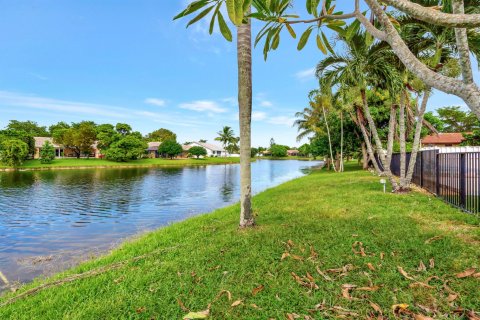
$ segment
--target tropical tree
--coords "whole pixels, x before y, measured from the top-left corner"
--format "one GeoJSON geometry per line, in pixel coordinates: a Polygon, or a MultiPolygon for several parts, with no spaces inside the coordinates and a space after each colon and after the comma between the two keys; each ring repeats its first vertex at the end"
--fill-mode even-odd
{"type": "Polygon", "coordinates": [[[68,128],[64,128],[56,129],[52,132],[54,141],[56,143],[61,144],[66,148],[68,148],[74,152],[77,158],[80,158],[82,154],[87,154],[87,157],[91,152],[92,146],[96,140],[97,135],[96,126],[93,122],[87,121],[81,121],[83,122],[71,124],[73,125],[68,128]]]}
{"type": "Polygon", "coordinates": [[[472,113],[461,110],[461,107],[457,106],[450,106],[448,107],[443,107],[436,110],[440,121],[444,124],[443,131],[446,132],[471,132],[480,129],[480,122],[476,116],[472,113]]]}
{"type": "Polygon", "coordinates": [[[170,157],[172,159],[182,153],[183,149],[181,145],[174,140],[165,140],[159,147],[158,152],[164,156],[170,157]]]}
{"type": "Polygon", "coordinates": [[[131,135],[122,136],[116,141],[111,144],[105,152],[105,156],[107,160],[119,162],[125,162],[131,160],[136,160],[142,157],[147,147],[147,143],[140,137],[136,135],[130,134],[131,135]]]}
{"type": "Polygon", "coordinates": [[[55,149],[51,143],[47,140],[42,147],[40,151],[40,162],[43,164],[50,164],[55,158],[55,149]]]}
{"type": "Polygon", "coordinates": [[[22,131],[27,133],[33,136],[38,136],[42,137],[49,136],[49,132],[45,126],[40,126],[36,123],[38,122],[30,121],[26,121],[10,120],[6,128],[8,130],[18,131],[22,131]]]}
{"type": "Polygon", "coordinates": [[[190,155],[194,156],[198,159],[201,156],[205,156],[207,155],[207,151],[205,148],[198,146],[192,146],[188,151],[190,155]]]}
{"type": "Polygon", "coordinates": [[[148,134],[145,138],[148,142],[162,142],[168,140],[177,140],[177,135],[173,132],[169,130],[164,128],[160,128],[160,129],[154,131],[148,134]]]}
{"type": "Polygon", "coordinates": [[[10,139],[2,141],[0,148],[0,162],[8,166],[17,167],[21,165],[28,154],[28,145],[24,142],[18,139],[10,139]]]}
{"type": "Polygon", "coordinates": [[[221,131],[218,131],[217,134],[218,136],[214,139],[217,141],[221,142],[224,149],[226,150],[228,145],[233,144],[231,143],[236,143],[236,139],[235,134],[232,128],[228,126],[224,126],[221,131]]]}
{"type": "Polygon", "coordinates": [[[274,144],[270,149],[272,157],[286,157],[287,155],[288,148],[286,146],[274,144]]]}
{"type": "MultiPolygon", "coordinates": [[[[240,174],[241,186],[240,205],[241,209],[240,216],[240,227],[246,227],[254,225],[254,219],[251,207],[251,163],[250,159],[251,145],[251,124],[252,102],[252,60],[251,27],[249,15],[251,11],[252,0],[198,0],[193,2],[183,11],[173,19],[177,19],[191,14],[201,9],[202,11],[186,25],[187,27],[205,17],[211,12],[213,12],[209,29],[210,34],[212,35],[216,20],[222,35],[228,41],[232,41],[232,34],[222,14],[221,9],[223,3],[225,3],[230,20],[237,28],[237,52],[238,74],[238,91],[240,134],[240,174]]],[[[263,5],[263,1],[255,0],[253,2],[254,6],[263,5]]],[[[285,3],[289,0],[281,0],[285,3]]]]}

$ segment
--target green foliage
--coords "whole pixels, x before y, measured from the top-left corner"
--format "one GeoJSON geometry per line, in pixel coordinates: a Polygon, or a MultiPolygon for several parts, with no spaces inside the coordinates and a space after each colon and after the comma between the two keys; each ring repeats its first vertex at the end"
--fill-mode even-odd
{"type": "Polygon", "coordinates": [[[174,132],[173,132],[167,129],[161,128],[148,134],[146,137],[147,142],[162,142],[168,140],[175,140],[176,142],[177,136],[174,132]]]}
{"type": "Polygon", "coordinates": [[[49,129],[49,136],[52,136],[53,138],[54,132],[65,129],[69,129],[71,126],[67,123],[62,121],[50,126],[49,129]]]}
{"type": "Polygon", "coordinates": [[[461,146],[480,146],[480,130],[478,129],[476,130],[475,130],[471,133],[464,133],[463,135],[466,140],[462,142],[461,146]]]}
{"type": "Polygon", "coordinates": [[[122,136],[122,138],[115,142],[106,150],[105,155],[106,159],[109,160],[119,162],[125,162],[130,160],[134,160],[138,159],[143,156],[147,147],[147,143],[140,138],[136,137],[132,135],[122,136]]]}
{"type": "Polygon", "coordinates": [[[89,156],[92,150],[92,146],[96,140],[97,136],[97,132],[95,123],[88,121],[83,121],[79,123],[73,123],[71,127],[65,128],[62,126],[55,128],[52,133],[53,137],[55,143],[62,144],[65,148],[69,148],[75,153],[78,159],[83,154],[89,156]]]}
{"type": "Polygon", "coordinates": [[[271,155],[274,157],[286,157],[287,155],[288,148],[285,146],[274,144],[270,149],[271,155]]]}
{"type": "Polygon", "coordinates": [[[302,156],[306,157],[310,155],[311,151],[310,153],[310,144],[304,144],[298,149],[299,151],[299,155],[302,156]]]}
{"type": "Polygon", "coordinates": [[[436,110],[440,119],[445,125],[444,132],[470,132],[474,130],[480,129],[480,122],[476,116],[472,112],[468,111],[463,111],[460,106],[452,106],[440,108],[436,110]]]}
{"type": "Polygon", "coordinates": [[[123,136],[130,134],[132,130],[131,126],[127,124],[123,123],[117,123],[115,127],[116,131],[123,136]]]}
{"type": "Polygon", "coordinates": [[[239,139],[238,137],[235,137],[235,134],[232,128],[228,126],[224,126],[221,131],[217,132],[218,137],[215,138],[216,141],[220,141],[227,152],[232,153],[237,153],[239,149],[238,145],[239,139]]]}
{"type": "Polygon", "coordinates": [[[28,155],[28,145],[24,142],[18,139],[6,139],[1,142],[0,149],[0,161],[5,165],[12,167],[16,167],[20,166],[28,155]]]}
{"type": "Polygon", "coordinates": [[[174,140],[165,140],[160,146],[158,152],[164,157],[169,157],[173,159],[173,158],[177,156],[183,152],[183,149],[181,145],[174,140]]]}
{"type": "Polygon", "coordinates": [[[256,157],[259,153],[260,152],[258,148],[251,148],[251,158],[252,158],[256,157]]]}
{"type": "Polygon", "coordinates": [[[54,147],[49,141],[45,141],[45,142],[40,151],[40,162],[43,164],[50,164],[55,158],[55,152],[56,152],[54,147]]]}
{"type": "Polygon", "coordinates": [[[35,142],[34,138],[32,134],[25,131],[21,130],[20,131],[11,129],[6,129],[8,130],[0,130],[0,143],[5,140],[13,139],[17,139],[22,141],[27,144],[28,148],[28,155],[33,155],[35,151],[35,142]]]}
{"type": "Polygon", "coordinates": [[[49,136],[49,132],[48,132],[46,127],[44,126],[39,126],[36,122],[32,121],[24,121],[10,120],[9,123],[6,128],[7,130],[18,131],[24,132],[32,136],[38,136],[42,137],[49,136]]]}
{"type": "Polygon", "coordinates": [[[205,156],[207,155],[207,151],[205,148],[198,146],[192,146],[188,151],[191,156],[195,156],[197,159],[201,156],[205,156]]]}

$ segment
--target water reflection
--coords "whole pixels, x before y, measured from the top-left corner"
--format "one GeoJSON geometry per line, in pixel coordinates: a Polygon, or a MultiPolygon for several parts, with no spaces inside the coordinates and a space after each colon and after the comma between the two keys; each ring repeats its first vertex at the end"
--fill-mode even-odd
{"type": "MultiPolygon", "coordinates": [[[[100,250],[108,248],[118,240],[140,232],[168,224],[202,212],[207,212],[237,201],[240,192],[239,183],[239,165],[218,165],[180,168],[145,168],[20,172],[0,173],[0,270],[12,280],[27,281],[46,271],[39,266],[27,266],[18,262],[32,256],[62,256],[65,262],[74,263],[80,252],[100,250]]],[[[254,193],[304,174],[303,169],[319,164],[315,162],[289,161],[258,161],[252,164],[252,181],[254,193]]],[[[59,261],[54,261],[61,267],[59,261]]]]}

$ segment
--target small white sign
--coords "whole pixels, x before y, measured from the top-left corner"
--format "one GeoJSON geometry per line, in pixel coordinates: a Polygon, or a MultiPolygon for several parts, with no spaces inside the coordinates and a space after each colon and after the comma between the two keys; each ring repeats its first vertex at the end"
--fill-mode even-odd
{"type": "Polygon", "coordinates": [[[382,184],[386,184],[386,180],[384,179],[380,179],[380,183],[382,184]]]}

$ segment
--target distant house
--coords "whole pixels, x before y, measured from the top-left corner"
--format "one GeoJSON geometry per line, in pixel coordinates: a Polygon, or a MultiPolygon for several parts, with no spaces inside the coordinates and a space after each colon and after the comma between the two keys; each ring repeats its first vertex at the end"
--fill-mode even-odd
{"type": "Polygon", "coordinates": [[[465,139],[462,133],[437,133],[439,134],[435,134],[429,135],[422,139],[422,146],[427,147],[431,147],[435,146],[440,147],[444,147],[459,146],[465,139]]]}
{"type": "Polygon", "coordinates": [[[148,142],[148,146],[147,151],[149,159],[150,158],[158,158],[159,156],[158,150],[160,145],[161,145],[161,142],[148,142]]]}
{"type": "MultiPolygon", "coordinates": [[[[63,145],[54,143],[53,138],[49,137],[34,137],[35,144],[35,148],[34,159],[40,159],[40,152],[44,145],[46,141],[51,143],[55,149],[55,154],[56,158],[61,158],[76,157],[76,153],[72,149],[64,147],[63,145]]],[[[92,146],[90,154],[82,154],[81,157],[87,157],[100,158],[103,156],[97,146],[97,141],[92,146]]]]}
{"type": "Polygon", "coordinates": [[[300,152],[297,150],[287,150],[287,155],[290,156],[298,156],[300,152]]]}
{"type": "Polygon", "coordinates": [[[213,144],[202,142],[193,142],[186,145],[184,146],[184,150],[187,151],[192,147],[195,146],[199,146],[205,148],[207,152],[207,156],[210,157],[224,157],[229,156],[229,155],[225,149],[219,146],[213,144]]]}

